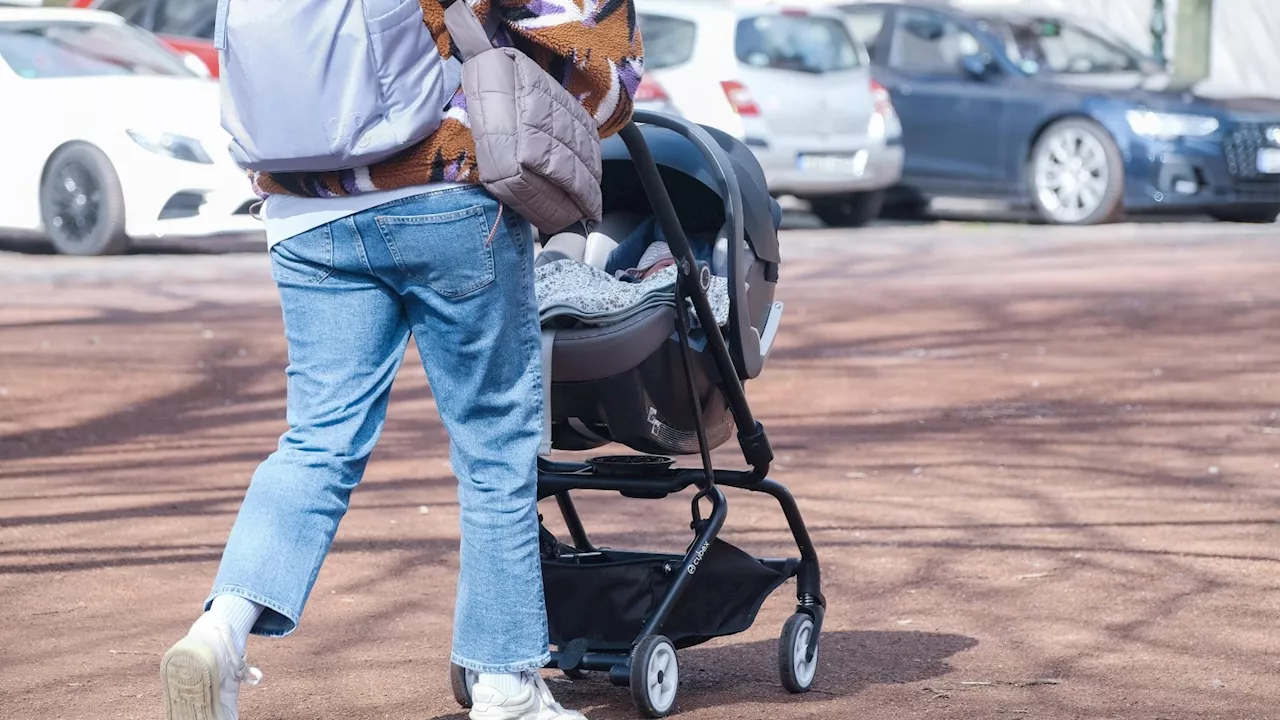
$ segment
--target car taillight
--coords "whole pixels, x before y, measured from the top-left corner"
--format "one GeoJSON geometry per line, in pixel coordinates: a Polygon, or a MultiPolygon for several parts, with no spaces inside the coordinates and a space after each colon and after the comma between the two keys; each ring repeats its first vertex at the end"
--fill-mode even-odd
{"type": "Polygon", "coordinates": [[[754,100],[749,90],[741,83],[734,81],[722,81],[721,85],[730,104],[735,112],[741,117],[756,117],[760,115],[760,109],[754,100]]]}
{"type": "Polygon", "coordinates": [[[669,101],[669,97],[662,85],[649,75],[643,75],[634,96],[633,100],[637,102],[664,102],[669,101]]]}
{"type": "Polygon", "coordinates": [[[870,85],[874,106],[875,112],[888,116],[894,112],[889,92],[881,84],[874,80],[870,80],[870,85]]]}

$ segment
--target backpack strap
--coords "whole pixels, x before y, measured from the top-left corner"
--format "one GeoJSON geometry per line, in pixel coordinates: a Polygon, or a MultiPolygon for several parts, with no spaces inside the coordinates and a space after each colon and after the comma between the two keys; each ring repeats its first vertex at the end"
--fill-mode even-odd
{"type": "MultiPolygon", "coordinates": [[[[445,24],[455,45],[466,60],[493,48],[491,34],[480,21],[466,0],[454,0],[445,11],[445,24]]],[[[491,10],[490,15],[495,15],[491,10]]]]}

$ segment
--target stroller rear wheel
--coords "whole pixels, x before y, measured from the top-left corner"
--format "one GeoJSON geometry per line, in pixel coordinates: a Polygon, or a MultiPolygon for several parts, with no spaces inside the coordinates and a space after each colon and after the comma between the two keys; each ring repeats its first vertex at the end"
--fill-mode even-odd
{"type": "Polygon", "coordinates": [[[814,634],[816,630],[813,618],[804,613],[796,613],[790,617],[784,625],[779,644],[778,658],[782,685],[790,693],[804,693],[810,690],[816,673],[818,658],[818,651],[814,634]],[[811,642],[815,642],[812,658],[808,655],[811,642]]]}
{"type": "Polygon", "coordinates": [[[674,707],[679,683],[679,672],[675,647],[667,637],[654,635],[646,637],[633,650],[630,672],[630,689],[634,703],[639,711],[648,718],[663,718],[670,714],[674,707]]]}
{"type": "Polygon", "coordinates": [[[455,699],[460,706],[467,709],[472,707],[471,689],[476,679],[476,673],[451,663],[450,674],[450,684],[455,699]]]}

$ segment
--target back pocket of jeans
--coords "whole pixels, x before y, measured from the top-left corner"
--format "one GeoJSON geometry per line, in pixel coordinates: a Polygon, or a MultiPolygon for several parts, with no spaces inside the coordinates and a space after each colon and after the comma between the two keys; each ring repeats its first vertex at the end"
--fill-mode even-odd
{"type": "Polygon", "coordinates": [[[438,214],[401,216],[390,215],[377,217],[376,221],[398,268],[443,297],[460,297],[477,291],[494,282],[495,270],[492,249],[488,242],[488,221],[484,207],[478,205],[460,210],[438,214]]]}

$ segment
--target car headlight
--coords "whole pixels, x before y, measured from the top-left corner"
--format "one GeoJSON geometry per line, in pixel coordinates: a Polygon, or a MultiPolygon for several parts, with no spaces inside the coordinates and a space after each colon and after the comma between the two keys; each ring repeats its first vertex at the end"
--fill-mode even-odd
{"type": "Polygon", "coordinates": [[[1219,121],[1215,118],[1206,116],[1134,110],[1126,113],[1126,119],[1132,131],[1141,136],[1160,139],[1169,139],[1181,137],[1199,137],[1211,134],[1219,128],[1219,121]]]}
{"type": "Polygon", "coordinates": [[[198,140],[184,136],[167,133],[155,133],[132,130],[127,130],[129,137],[141,147],[151,152],[180,160],[202,164],[212,164],[212,160],[198,140]]]}

